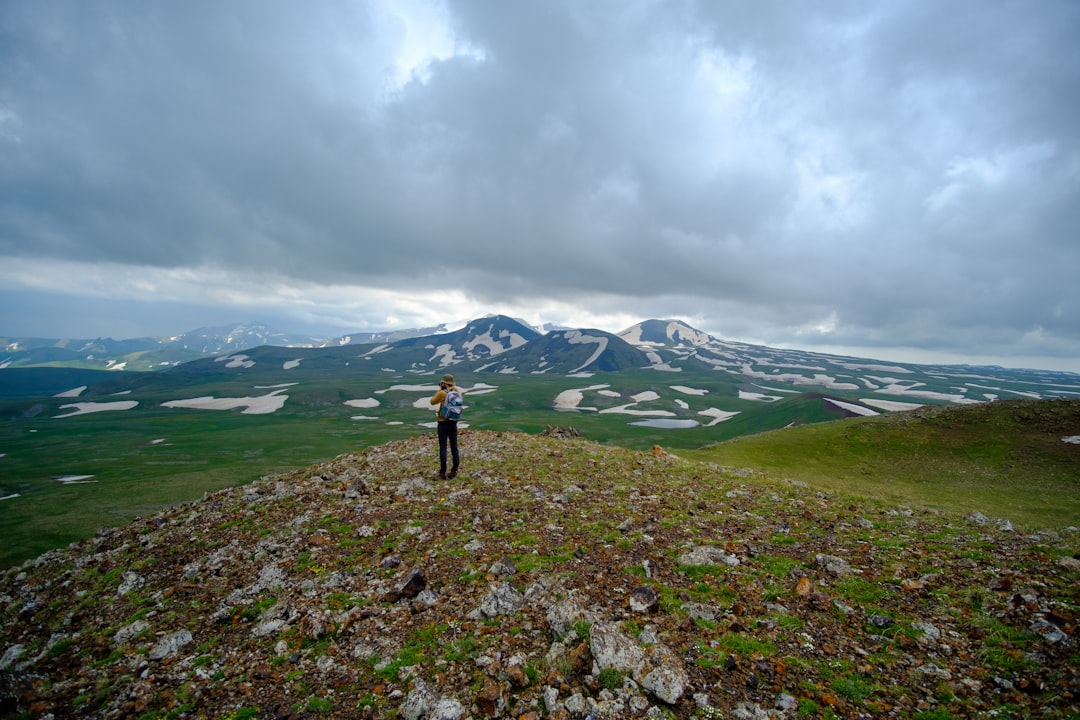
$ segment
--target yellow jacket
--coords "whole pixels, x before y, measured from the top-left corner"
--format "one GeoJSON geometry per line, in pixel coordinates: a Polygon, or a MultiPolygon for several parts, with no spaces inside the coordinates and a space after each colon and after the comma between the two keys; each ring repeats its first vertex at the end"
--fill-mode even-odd
{"type": "MultiPolygon", "coordinates": [[[[447,396],[447,391],[440,388],[432,397],[428,404],[436,406],[437,418],[439,422],[447,421],[442,416],[441,410],[447,396]]],[[[454,389],[457,387],[452,385],[450,389],[454,389]]]]}

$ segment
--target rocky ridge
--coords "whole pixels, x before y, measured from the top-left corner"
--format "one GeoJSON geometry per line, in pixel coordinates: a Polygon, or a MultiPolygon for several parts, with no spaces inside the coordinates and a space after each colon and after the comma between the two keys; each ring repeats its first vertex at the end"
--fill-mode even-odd
{"type": "Polygon", "coordinates": [[[687,462],[659,448],[642,453],[590,443],[569,430],[552,429],[544,435],[462,431],[463,473],[452,482],[434,479],[434,440],[424,437],[389,443],[290,474],[270,477],[157,513],[5,572],[0,588],[0,716],[32,718],[439,718],[858,718],[1071,717],[1080,711],[1076,628],[1080,589],[1076,531],[1020,533],[1004,520],[881,506],[738,470],[687,462]]]}

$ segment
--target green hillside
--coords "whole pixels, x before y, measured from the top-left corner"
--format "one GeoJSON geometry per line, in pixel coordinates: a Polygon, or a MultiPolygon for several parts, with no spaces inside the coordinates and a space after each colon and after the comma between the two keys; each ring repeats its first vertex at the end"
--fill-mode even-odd
{"type": "Polygon", "coordinates": [[[926,407],[903,413],[804,426],[742,437],[683,455],[728,466],[750,467],[819,487],[853,493],[892,503],[973,512],[1008,519],[1018,526],[1030,528],[1080,526],[1080,446],[1062,439],[1080,435],[1080,400],[1006,400],[978,405],[926,407]]]}

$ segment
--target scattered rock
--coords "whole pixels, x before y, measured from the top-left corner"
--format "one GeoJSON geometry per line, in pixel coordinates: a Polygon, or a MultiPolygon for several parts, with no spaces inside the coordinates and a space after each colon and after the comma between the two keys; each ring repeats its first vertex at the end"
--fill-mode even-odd
{"type": "Polygon", "coordinates": [[[117,595],[122,596],[139,589],[145,584],[145,580],[136,573],[129,571],[125,571],[122,575],[122,581],[117,590],[117,595]]]}
{"type": "Polygon", "coordinates": [[[491,586],[489,593],[485,595],[479,608],[468,616],[473,619],[493,618],[503,615],[510,615],[518,612],[525,606],[525,598],[518,590],[508,583],[498,583],[491,586]]]}
{"type": "Polygon", "coordinates": [[[405,598],[416,598],[426,586],[426,578],[422,570],[418,568],[413,568],[406,577],[403,583],[397,588],[386,593],[383,599],[388,602],[395,603],[405,598]]]}
{"type": "Polygon", "coordinates": [[[844,576],[853,574],[853,570],[850,564],[842,558],[833,555],[817,554],[815,557],[815,562],[817,566],[832,575],[837,576],[844,576]]]}
{"type": "Polygon", "coordinates": [[[162,637],[150,650],[148,656],[152,660],[160,660],[177,654],[179,650],[193,641],[193,635],[189,630],[184,629],[162,637]]]}
{"type": "Polygon", "coordinates": [[[690,551],[679,556],[678,560],[679,564],[689,566],[700,566],[719,565],[736,566],[740,564],[738,557],[719,548],[708,546],[697,546],[690,551]]]}
{"type": "Polygon", "coordinates": [[[652,613],[657,611],[659,607],[659,595],[653,588],[645,586],[640,586],[631,591],[629,598],[629,606],[632,611],[638,613],[652,613]]]}
{"type": "Polygon", "coordinates": [[[512,560],[507,557],[505,557],[500,560],[492,564],[488,572],[496,578],[504,578],[515,574],[517,570],[512,560]]]}

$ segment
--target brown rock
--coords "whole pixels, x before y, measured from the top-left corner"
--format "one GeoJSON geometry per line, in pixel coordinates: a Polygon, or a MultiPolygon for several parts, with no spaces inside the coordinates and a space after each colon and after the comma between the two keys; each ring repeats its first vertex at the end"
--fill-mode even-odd
{"type": "Polygon", "coordinates": [[[487,678],[484,683],[483,687],[478,694],[475,701],[481,716],[490,717],[501,714],[505,701],[502,694],[502,688],[496,681],[491,678],[487,678]]]}
{"type": "Polygon", "coordinates": [[[521,665],[512,665],[505,670],[506,677],[513,686],[520,689],[528,686],[529,682],[528,678],[521,665]]]}

